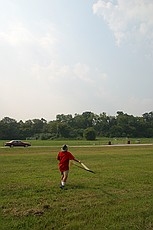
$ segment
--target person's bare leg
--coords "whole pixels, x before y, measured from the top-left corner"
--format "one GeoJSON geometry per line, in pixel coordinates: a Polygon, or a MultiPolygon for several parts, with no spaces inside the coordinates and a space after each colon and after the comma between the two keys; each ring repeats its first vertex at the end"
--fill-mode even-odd
{"type": "Polygon", "coordinates": [[[61,178],[61,185],[64,187],[67,180],[69,171],[67,170],[68,171],[64,171],[61,178]]]}

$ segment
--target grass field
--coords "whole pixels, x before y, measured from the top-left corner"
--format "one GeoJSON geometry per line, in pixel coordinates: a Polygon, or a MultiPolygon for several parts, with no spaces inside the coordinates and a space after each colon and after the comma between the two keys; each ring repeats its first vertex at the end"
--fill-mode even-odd
{"type": "MultiPolygon", "coordinates": [[[[139,138],[141,139],[135,138],[129,138],[131,139],[125,138],[110,138],[105,137],[101,138],[97,138],[97,139],[93,141],[81,140],[66,140],[68,139],[62,140],[26,140],[32,144],[32,146],[57,146],[59,147],[63,145],[63,143],[65,143],[71,146],[80,146],[97,145],[108,145],[108,143],[110,140],[112,145],[123,144],[127,144],[128,140],[130,140],[130,143],[133,144],[153,144],[153,138],[139,138]]],[[[6,140],[0,140],[0,146],[4,146],[6,140]]]]}
{"type": "Polygon", "coordinates": [[[89,173],[74,166],[71,167],[69,177],[67,184],[67,190],[60,190],[59,186],[60,178],[60,174],[58,170],[56,157],[60,147],[51,146],[47,147],[13,148],[0,148],[0,207],[1,211],[0,218],[0,230],[19,229],[31,229],[40,230],[47,229],[68,230],[117,229],[134,229],[149,230],[153,229],[153,146],[143,146],[139,145],[135,146],[93,146],[86,147],[74,147],[70,146],[70,151],[90,168],[96,172],[96,174],[89,173]]]}

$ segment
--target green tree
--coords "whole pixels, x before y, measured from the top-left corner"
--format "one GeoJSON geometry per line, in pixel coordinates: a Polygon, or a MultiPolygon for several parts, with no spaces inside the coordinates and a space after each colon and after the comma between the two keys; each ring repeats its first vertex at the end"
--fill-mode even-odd
{"type": "Polygon", "coordinates": [[[93,127],[94,123],[94,113],[90,112],[83,112],[82,115],[84,125],[84,129],[85,128],[93,127]]]}
{"type": "Polygon", "coordinates": [[[93,127],[90,127],[84,130],[84,136],[86,140],[95,140],[96,138],[96,133],[93,127]]]}
{"type": "Polygon", "coordinates": [[[59,123],[58,126],[58,131],[59,137],[68,138],[70,138],[71,129],[67,124],[63,123],[59,123]]]}
{"type": "Polygon", "coordinates": [[[32,127],[32,132],[36,134],[37,133],[43,133],[44,125],[46,124],[46,120],[42,118],[40,119],[33,119],[32,121],[32,125],[31,129],[32,127]]]}
{"type": "Polygon", "coordinates": [[[56,121],[62,123],[71,124],[72,120],[72,115],[70,114],[66,115],[62,114],[58,114],[56,117],[56,121]]]}
{"type": "Polygon", "coordinates": [[[52,139],[58,138],[59,136],[59,127],[58,129],[59,125],[59,122],[55,121],[49,121],[47,125],[47,129],[46,127],[48,133],[50,133],[52,139]]]}
{"type": "Polygon", "coordinates": [[[144,126],[143,126],[145,131],[144,136],[145,137],[153,137],[153,111],[148,113],[143,114],[143,116],[144,126]]]}
{"type": "Polygon", "coordinates": [[[32,130],[32,124],[33,124],[31,120],[28,120],[24,122],[22,121],[19,122],[20,135],[20,139],[25,139],[29,137],[32,137],[34,134],[32,130]]]}
{"type": "Polygon", "coordinates": [[[100,113],[100,115],[95,115],[95,119],[94,117],[95,122],[93,123],[95,123],[94,127],[98,136],[108,136],[109,134],[110,125],[112,124],[112,120],[111,117],[107,116],[106,113],[102,112],[104,113],[100,113]]]}
{"type": "Polygon", "coordinates": [[[128,137],[134,137],[136,134],[136,127],[135,129],[136,124],[136,120],[134,116],[132,115],[125,114],[122,112],[118,111],[117,114],[117,119],[116,117],[117,125],[117,126],[121,127],[122,133],[120,135],[121,137],[125,136],[128,137]]]}
{"type": "Polygon", "coordinates": [[[10,140],[11,139],[18,139],[19,137],[19,129],[18,124],[16,120],[8,117],[4,117],[0,122],[0,139],[4,139],[2,140],[6,139],[10,140]]]}

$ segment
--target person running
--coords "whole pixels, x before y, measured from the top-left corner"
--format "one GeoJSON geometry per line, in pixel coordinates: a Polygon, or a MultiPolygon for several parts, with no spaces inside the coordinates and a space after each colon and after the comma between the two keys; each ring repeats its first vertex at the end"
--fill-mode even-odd
{"type": "Polygon", "coordinates": [[[82,162],[78,160],[68,151],[68,147],[67,145],[63,145],[60,152],[58,153],[57,160],[59,160],[59,169],[61,173],[61,181],[60,188],[63,189],[64,189],[65,184],[67,180],[69,172],[69,160],[73,160],[79,163],[80,163],[82,162]]]}

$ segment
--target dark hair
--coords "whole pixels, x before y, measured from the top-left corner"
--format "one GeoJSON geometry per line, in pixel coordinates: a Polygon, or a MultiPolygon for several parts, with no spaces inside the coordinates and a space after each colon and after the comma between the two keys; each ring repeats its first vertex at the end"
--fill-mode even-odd
{"type": "Polygon", "coordinates": [[[65,151],[67,151],[68,147],[66,144],[64,145],[63,145],[62,149],[65,151]]]}

